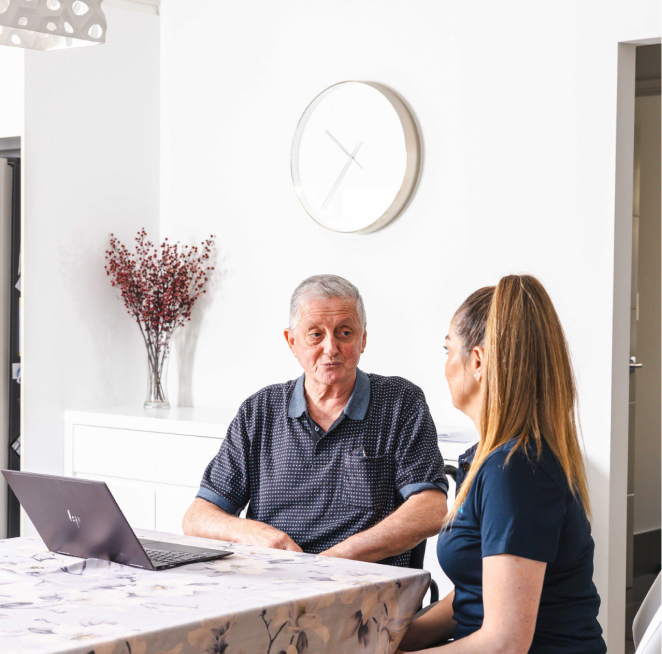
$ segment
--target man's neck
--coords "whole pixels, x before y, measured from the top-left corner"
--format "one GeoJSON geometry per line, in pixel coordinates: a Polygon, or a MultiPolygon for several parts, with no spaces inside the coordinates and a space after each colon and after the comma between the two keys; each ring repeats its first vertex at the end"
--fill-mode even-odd
{"type": "Polygon", "coordinates": [[[354,389],[356,381],[356,372],[353,378],[344,383],[330,385],[317,383],[306,375],[304,383],[304,392],[309,412],[312,418],[326,430],[337,418],[348,403],[354,389]],[[329,423],[326,427],[323,423],[329,423]]]}

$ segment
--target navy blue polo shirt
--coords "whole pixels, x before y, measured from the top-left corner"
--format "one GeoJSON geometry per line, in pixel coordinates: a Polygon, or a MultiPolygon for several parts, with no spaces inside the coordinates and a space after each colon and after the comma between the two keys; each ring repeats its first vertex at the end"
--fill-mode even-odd
{"type": "MultiPolygon", "coordinates": [[[[368,374],[358,370],[355,387],[343,412],[326,433],[313,422],[308,412],[304,391],[304,378],[266,387],[245,401],[230,426],[218,453],[205,469],[198,496],[237,516],[248,503],[247,517],[269,524],[287,533],[305,552],[319,553],[376,524],[395,510],[411,495],[429,489],[447,491],[448,485],[443,470],[443,460],[438,448],[436,430],[422,390],[405,379],[368,374]]],[[[407,566],[411,555],[409,551],[382,561],[389,564],[407,566]]]]}
{"type": "Polygon", "coordinates": [[[588,520],[580,502],[572,493],[562,469],[546,442],[538,460],[534,446],[526,452],[519,448],[507,459],[517,441],[513,439],[491,453],[478,471],[452,526],[442,529],[438,541],[438,556],[441,567],[455,585],[453,608],[456,622],[454,637],[459,640],[481,628],[484,615],[482,593],[482,558],[504,553],[547,563],[537,620],[530,654],[605,654],[606,648],[597,619],[600,599],[592,580],[594,545],[588,520]]]}

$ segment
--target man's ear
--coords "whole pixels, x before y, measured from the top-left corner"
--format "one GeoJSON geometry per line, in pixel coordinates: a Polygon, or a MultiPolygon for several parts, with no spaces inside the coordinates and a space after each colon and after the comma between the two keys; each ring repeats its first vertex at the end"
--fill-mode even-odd
{"type": "Polygon", "coordinates": [[[363,353],[365,350],[367,339],[367,329],[364,329],[363,332],[361,349],[361,353],[363,353]]]}
{"type": "Polygon", "coordinates": [[[292,354],[296,356],[295,349],[295,342],[294,333],[287,327],[284,331],[284,336],[292,353],[292,354]]]}
{"type": "Polygon", "coordinates": [[[482,380],[484,369],[484,363],[485,355],[484,348],[480,346],[475,346],[472,351],[472,359],[473,375],[476,379],[479,384],[483,381],[482,380]]]}

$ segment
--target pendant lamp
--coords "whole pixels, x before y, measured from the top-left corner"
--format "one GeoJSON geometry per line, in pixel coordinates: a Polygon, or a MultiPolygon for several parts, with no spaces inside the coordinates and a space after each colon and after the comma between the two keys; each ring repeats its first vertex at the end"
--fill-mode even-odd
{"type": "Polygon", "coordinates": [[[0,44],[37,50],[67,49],[73,47],[100,44],[105,43],[106,20],[101,7],[102,0],[0,0],[0,44]]]}

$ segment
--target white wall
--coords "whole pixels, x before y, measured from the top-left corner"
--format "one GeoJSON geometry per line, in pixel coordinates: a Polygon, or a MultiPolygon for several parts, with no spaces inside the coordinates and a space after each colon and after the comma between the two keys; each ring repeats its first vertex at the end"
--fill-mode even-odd
{"type": "Polygon", "coordinates": [[[636,372],[635,449],[634,486],[634,534],[657,529],[661,527],[660,504],[661,416],[660,411],[661,383],[661,299],[660,276],[661,263],[660,146],[660,95],[640,97],[636,99],[636,119],[641,167],[641,188],[639,208],[639,274],[638,278],[639,300],[639,319],[637,325],[637,359],[645,365],[636,372]]]}
{"type": "Polygon", "coordinates": [[[291,0],[242,3],[196,2],[169,0],[163,14],[164,76],[162,190],[163,230],[190,243],[217,233],[224,277],[199,322],[190,391],[182,396],[198,405],[234,408],[259,387],[300,374],[282,339],[289,295],[299,280],[320,271],[341,274],[359,285],[367,304],[369,340],[362,366],[367,371],[405,376],[423,387],[439,429],[467,423],[452,407],[443,374],[443,341],[453,311],[470,292],[514,271],[537,274],[552,295],[568,335],[579,381],[582,423],[589,466],[594,518],[596,581],[603,598],[602,622],[606,631],[609,613],[610,651],[620,652],[623,632],[624,545],[609,546],[609,505],[618,506],[624,529],[625,489],[622,500],[610,498],[610,458],[613,303],[617,42],[659,36],[660,12],[656,0],[564,2],[553,7],[527,2],[440,3],[430,0],[408,3],[397,0],[291,0]],[[391,87],[407,101],[420,125],[425,157],[418,191],[404,214],[386,229],[366,236],[339,235],[324,230],[307,217],[293,191],[289,168],[290,143],[298,120],[309,101],[327,86],[346,79],[376,81],[391,87]]]}
{"type": "Polygon", "coordinates": [[[24,315],[25,321],[23,371],[24,430],[23,467],[28,470],[59,474],[63,472],[63,409],[68,408],[142,403],[146,382],[146,362],[138,329],[130,320],[104,272],[104,254],[111,231],[129,243],[142,225],[158,238],[159,185],[159,17],[115,8],[105,8],[108,22],[107,43],[102,46],[51,52],[26,52],[25,75],[26,106],[24,156],[24,315]]]}
{"type": "Polygon", "coordinates": [[[0,49],[0,138],[20,136],[23,130],[24,50],[20,48],[4,47],[0,49]]]}

